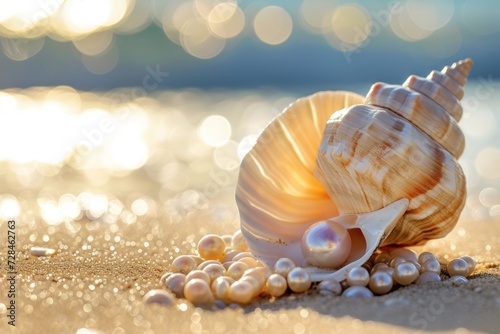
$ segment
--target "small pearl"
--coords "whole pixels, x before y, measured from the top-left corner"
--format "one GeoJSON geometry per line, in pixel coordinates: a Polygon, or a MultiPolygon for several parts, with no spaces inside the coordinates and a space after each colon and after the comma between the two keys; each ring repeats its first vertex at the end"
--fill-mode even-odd
{"type": "Polygon", "coordinates": [[[441,266],[439,262],[435,259],[430,258],[421,266],[420,273],[429,272],[434,272],[438,274],[438,276],[441,272],[441,266]]]}
{"type": "Polygon", "coordinates": [[[370,273],[373,267],[373,263],[368,261],[369,262],[365,262],[362,266],[363,268],[367,269],[368,273],[369,271],[370,273]]]}
{"type": "Polygon", "coordinates": [[[222,300],[227,300],[230,287],[235,281],[231,278],[227,276],[221,276],[219,277],[218,277],[213,281],[211,285],[211,289],[215,297],[216,298],[222,300]]]}
{"type": "Polygon", "coordinates": [[[378,262],[380,263],[376,263],[372,268],[370,273],[372,274],[376,272],[377,271],[384,270],[388,268],[389,268],[388,264],[387,264],[383,262],[378,262]]]}
{"type": "Polygon", "coordinates": [[[365,268],[361,267],[357,267],[350,270],[347,275],[346,279],[349,286],[365,286],[369,283],[370,276],[368,272],[365,268]]]}
{"type": "Polygon", "coordinates": [[[210,284],[211,282],[209,275],[205,272],[197,269],[190,272],[186,275],[185,281],[186,283],[191,280],[194,279],[200,279],[204,280],[207,284],[210,284]]]}
{"type": "Polygon", "coordinates": [[[308,290],[312,284],[310,275],[307,271],[300,267],[296,267],[289,272],[287,278],[288,285],[291,290],[298,293],[304,292],[308,290]]]}
{"type": "Polygon", "coordinates": [[[227,234],[219,236],[223,239],[223,240],[225,244],[230,246],[232,243],[232,235],[228,234],[227,234]]]}
{"type": "Polygon", "coordinates": [[[228,296],[231,301],[241,304],[247,304],[251,301],[254,294],[254,288],[249,281],[237,281],[230,286],[228,296]]]}
{"type": "Polygon", "coordinates": [[[237,281],[239,282],[246,281],[250,283],[253,287],[253,297],[255,297],[259,295],[263,290],[265,283],[265,281],[261,281],[258,279],[252,276],[243,276],[237,281]]]}
{"type": "Polygon", "coordinates": [[[463,256],[460,258],[464,260],[467,262],[468,266],[468,272],[467,276],[470,276],[474,271],[476,266],[476,262],[475,261],[472,257],[468,256],[463,256]]]}
{"type": "Polygon", "coordinates": [[[398,248],[391,251],[391,256],[394,257],[398,256],[403,258],[404,259],[408,262],[412,261],[418,262],[418,257],[416,253],[413,250],[405,248],[398,248]]]}
{"type": "Polygon", "coordinates": [[[454,285],[458,285],[463,284],[468,282],[468,279],[463,276],[458,275],[449,278],[448,281],[451,281],[454,285]]]}
{"type": "Polygon", "coordinates": [[[227,271],[232,264],[237,262],[233,261],[227,261],[229,262],[225,262],[222,264],[226,271],[227,273],[227,271]]]}
{"type": "Polygon", "coordinates": [[[250,252],[240,252],[240,253],[234,256],[232,260],[235,261],[237,261],[243,258],[248,258],[246,257],[256,260],[255,256],[250,252]]]}
{"type": "Polygon", "coordinates": [[[283,295],[285,292],[288,286],[287,285],[287,280],[282,276],[278,274],[273,274],[268,277],[268,278],[265,285],[265,291],[270,295],[275,297],[279,297],[283,295]]]}
{"type": "Polygon", "coordinates": [[[332,279],[327,279],[329,280],[324,280],[319,283],[318,287],[319,293],[323,295],[334,296],[339,296],[342,292],[342,287],[340,283],[336,280],[332,279]]]}
{"type": "MultiPolygon", "coordinates": [[[[439,274],[433,271],[425,271],[419,276],[415,282],[415,284],[423,284],[431,282],[437,282],[441,281],[439,274]]],[[[434,260],[430,259],[432,260],[428,260],[428,262],[434,260]]]]}
{"type": "Polygon", "coordinates": [[[468,263],[464,260],[459,258],[458,259],[454,259],[449,262],[447,266],[447,268],[449,276],[461,276],[466,277],[468,273],[469,269],[468,263]]]}
{"type": "Polygon", "coordinates": [[[225,269],[222,265],[223,264],[217,263],[219,264],[210,264],[206,266],[203,270],[203,271],[207,273],[210,279],[210,282],[213,282],[216,278],[221,276],[224,275],[226,270],[225,269]]]}
{"type": "Polygon", "coordinates": [[[209,234],[202,237],[198,243],[197,249],[201,257],[207,260],[222,260],[224,255],[224,251],[226,246],[223,239],[219,236],[214,234],[209,234]]]}
{"type": "Polygon", "coordinates": [[[336,268],[341,266],[347,259],[351,251],[351,238],[346,228],[335,221],[330,220],[317,223],[311,226],[305,231],[301,241],[301,249],[304,257],[308,264],[315,266],[327,268],[336,268]]]}
{"type": "Polygon", "coordinates": [[[173,274],[172,272],[168,272],[164,274],[163,274],[160,279],[160,284],[165,284],[166,279],[173,274]]]}
{"type": "Polygon", "coordinates": [[[233,235],[232,238],[231,247],[234,249],[246,252],[247,251],[249,251],[248,245],[245,239],[242,234],[241,230],[237,230],[233,235]]]}
{"type": "Polygon", "coordinates": [[[350,298],[369,298],[373,297],[373,293],[367,288],[363,286],[354,286],[347,288],[342,294],[343,297],[350,298]]]}
{"type": "Polygon", "coordinates": [[[183,290],[184,288],[186,275],[179,273],[175,273],[171,275],[165,280],[164,286],[171,291],[179,298],[183,298],[183,290]]]}
{"type": "Polygon", "coordinates": [[[432,259],[437,260],[436,256],[432,253],[428,252],[423,252],[419,255],[418,259],[418,263],[422,265],[427,261],[430,259],[432,259]]]}
{"type": "Polygon", "coordinates": [[[261,267],[262,265],[260,262],[250,257],[244,257],[240,259],[239,258],[238,262],[242,262],[247,264],[249,268],[261,267]]]}
{"type": "Polygon", "coordinates": [[[413,263],[419,272],[420,272],[421,268],[421,266],[418,262],[417,260],[407,260],[407,262],[413,263]]]}
{"type": "Polygon", "coordinates": [[[288,258],[279,258],[281,259],[277,260],[274,266],[274,269],[276,273],[284,277],[285,278],[287,278],[288,274],[292,269],[296,267],[295,263],[290,259],[288,258]]]}
{"type": "Polygon", "coordinates": [[[410,262],[403,262],[405,263],[400,263],[395,269],[393,276],[394,280],[398,283],[402,285],[408,285],[410,284],[417,279],[419,275],[419,271],[418,270],[414,264],[410,262]]]}
{"type": "Polygon", "coordinates": [[[404,262],[408,262],[403,257],[399,256],[394,256],[390,262],[389,266],[393,268],[395,268],[398,264],[404,262]]]}
{"type": "Polygon", "coordinates": [[[242,252],[242,251],[233,249],[228,252],[225,252],[223,260],[223,262],[234,261],[234,257],[242,252]]]}
{"type": "Polygon", "coordinates": [[[184,289],[184,295],[187,300],[194,304],[199,305],[206,305],[213,304],[214,298],[210,287],[206,281],[202,279],[198,278],[194,278],[185,283],[184,289]]]}
{"type": "Polygon", "coordinates": [[[192,255],[189,256],[191,257],[195,260],[196,264],[196,266],[198,266],[202,264],[205,260],[202,258],[198,256],[192,255]]]}
{"type": "Polygon", "coordinates": [[[269,276],[272,274],[272,270],[267,267],[256,267],[258,268],[253,268],[249,269],[244,272],[243,277],[247,276],[251,276],[255,278],[264,285],[269,276]]]}
{"type": "Polygon", "coordinates": [[[392,258],[390,254],[385,252],[383,252],[377,255],[376,256],[374,260],[375,265],[379,263],[384,263],[388,265],[390,263],[391,259],[392,258]]]}
{"type": "Polygon", "coordinates": [[[207,266],[210,264],[220,264],[220,262],[216,260],[206,260],[199,264],[197,268],[195,269],[202,270],[207,266]]]}
{"type": "Polygon", "coordinates": [[[227,270],[226,275],[236,280],[240,279],[245,271],[249,269],[249,267],[246,263],[238,261],[230,265],[230,266],[227,270]]]}
{"type": "Polygon", "coordinates": [[[377,271],[379,272],[376,272],[370,277],[369,282],[369,287],[372,292],[379,295],[388,293],[392,288],[393,286],[393,281],[392,277],[389,273],[381,271],[377,271]]]}
{"type": "Polygon", "coordinates": [[[197,265],[195,261],[191,256],[187,255],[180,255],[173,260],[171,267],[171,271],[174,273],[181,272],[179,273],[187,274],[191,271],[196,269],[197,265]]]}
{"type": "Polygon", "coordinates": [[[160,289],[154,289],[156,290],[152,290],[145,294],[143,298],[143,302],[147,304],[156,303],[166,305],[171,305],[175,302],[175,298],[172,293],[168,291],[160,289]]]}

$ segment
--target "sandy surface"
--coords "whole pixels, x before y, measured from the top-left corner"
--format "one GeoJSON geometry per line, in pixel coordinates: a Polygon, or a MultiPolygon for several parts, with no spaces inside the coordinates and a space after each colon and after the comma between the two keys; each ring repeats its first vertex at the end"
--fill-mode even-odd
{"type": "MultiPolygon", "coordinates": [[[[141,297],[150,290],[161,287],[159,278],[169,270],[172,259],[179,254],[194,254],[197,241],[206,233],[231,234],[238,228],[238,216],[233,194],[238,171],[228,164],[237,158],[235,150],[245,135],[258,132],[291,98],[283,95],[263,97],[257,94],[224,95],[183,92],[163,94],[152,101],[140,101],[143,109],[159,110],[146,115],[150,125],[143,126],[145,145],[161,147],[159,153],[151,149],[148,164],[132,173],[103,174],[100,170],[78,165],[78,161],[71,162],[56,173],[45,173],[40,184],[17,184],[11,179],[23,170],[3,163],[1,185],[19,205],[20,211],[16,220],[16,328],[7,325],[9,278],[7,267],[7,219],[0,219],[0,315],[0,333],[93,333],[140,333],[358,333],[409,333],[413,332],[500,333],[500,225],[498,187],[493,181],[480,179],[471,168],[480,143],[467,144],[474,149],[463,161],[471,178],[467,205],[457,226],[446,238],[429,242],[415,251],[429,250],[446,260],[465,255],[473,256],[479,265],[467,284],[455,285],[445,280],[440,283],[406,287],[370,300],[354,300],[320,295],[313,290],[304,294],[289,294],[277,299],[264,297],[245,307],[234,306],[198,308],[183,300],[177,300],[174,306],[144,305],[141,297]],[[222,150],[214,149],[199,141],[195,127],[210,113],[224,114],[233,126],[232,140],[222,150]],[[62,203],[79,203],[78,217],[62,220],[50,215],[53,201],[56,207],[62,203]],[[29,253],[32,246],[56,248],[56,253],[50,257],[35,257],[29,253]],[[479,193],[488,186],[490,196],[479,197],[479,193]],[[236,117],[233,110],[246,110],[236,117]],[[160,173],[161,166],[169,166],[160,173]]],[[[99,102],[96,96],[82,96],[82,109],[87,98],[105,110],[110,102],[99,102]]],[[[104,145],[96,149],[91,157],[108,156],[104,145]]],[[[5,214],[5,201],[7,194],[0,197],[0,215],[5,214]]],[[[128,125],[142,124],[143,118],[128,125]]]]}

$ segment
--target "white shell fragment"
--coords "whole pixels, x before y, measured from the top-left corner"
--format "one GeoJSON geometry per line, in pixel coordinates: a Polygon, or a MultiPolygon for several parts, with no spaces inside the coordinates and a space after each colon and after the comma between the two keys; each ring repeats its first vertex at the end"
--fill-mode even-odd
{"type": "MultiPolygon", "coordinates": [[[[260,260],[271,266],[280,258],[290,258],[297,266],[306,267],[313,282],[328,279],[344,280],[349,269],[361,266],[380,245],[413,245],[444,236],[454,227],[465,203],[465,178],[458,160],[464,148],[464,136],[457,124],[463,112],[459,102],[473,61],[466,59],[444,68],[441,72],[432,71],[425,79],[412,75],[401,86],[378,83],[373,85],[365,98],[349,91],[320,92],[294,102],[265,128],[255,144],[242,161],[236,192],[236,199],[240,214],[241,232],[247,242],[249,250],[260,260]],[[333,221],[347,229],[352,243],[341,242],[341,231],[325,228],[333,221]],[[345,262],[336,245],[342,250],[350,250],[345,262]]],[[[419,271],[420,265],[415,257],[413,266],[419,271]]]]}
{"type": "Polygon", "coordinates": [[[32,247],[30,250],[31,255],[39,257],[50,256],[54,255],[56,251],[55,249],[42,247],[32,247]]]}

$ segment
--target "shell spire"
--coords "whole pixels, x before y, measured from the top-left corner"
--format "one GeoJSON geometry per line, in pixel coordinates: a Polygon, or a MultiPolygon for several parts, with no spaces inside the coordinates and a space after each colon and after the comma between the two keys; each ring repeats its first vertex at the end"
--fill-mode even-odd
{"type": "Polygon", "coordinates": [[[434,70],[425,78],[412,75],[404,82],[402,86],[379,83],[374,84],[366,96],[365,103],[389,109],[399,115],[409,120],[421,130],[441,145],[456,158],[460,158],[465,146],[464,136],[457,123],[461,118],[463,111],[459,102],[464,95],[463,89],[472,65],[472,59],[465,59],[443,68],[440,72],[434,70]]]}

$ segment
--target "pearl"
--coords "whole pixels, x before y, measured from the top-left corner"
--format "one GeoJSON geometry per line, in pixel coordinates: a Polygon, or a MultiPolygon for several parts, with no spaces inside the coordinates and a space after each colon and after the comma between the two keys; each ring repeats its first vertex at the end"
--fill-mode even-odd
{"type": "Polygon", "coordinates": [[[228,296],[231,301],[241,304],[247,304],[251,301],[254,294],[254,288],[249,281],[237,281],[230,286],[228,296]]]}
{"type": "Polygon", "coordinates": [[[242,234],[241,230],[238,229],[233,235],[232,237],[231,246],[234,249],[246,252],[249,251],[249,248],[247,243],[245,239],[242,234]]]}
{"type": "Polygon", "coordinates": [[[419,271],[418,270],[414,264],[410,262],[404,262],[396,266],[393,276],[394,280],[398,283],[402,285],[408,285],[410,284],[417,279],[419,275],[419,271]]]}
{"type": "Polygon", "coordinates": [[[211,289],[215,297],[216,298],[222,300],[227,300],[230,287],[235,281],[231,278],[227,276],[221,276],[219,277],[218,277],[213,281],[211,285],[211,289]]]}
{"type": "Polygon", "coordinates": [[[285,293],[288,286],[287,285],[287,280],[282,276],[278,274],[271,274],[266,281],[265,288],[265,292],[272,296],[276,297],[280,297],[281,296],[285,293]]]}
{"type": "Polygon", "coordinates": [[[389,268],[389,267],[386,263],[382,262],[378,262],[380,263],[376,263],[372,268],[370,273],[372,274],[376,272],[376,271],[385,270],[389,268]]]}
{"type": "Polygon", "coordinates": [[[419,264],[417,260],[407,260],[407,262],[413,263],[415,267],[416,267],[419,272],[421,271],[421,265],[419,264]]]}
{"type": "Polygon", "coordinates": [[[354,286],[347,288],[342,294],[343,297],[350,298],[369,298],[373,297],[373,293],[367,288],[363,286],[354,286]]]}
{"type": "MultiPolygon", "coordinates": [[[[433,271],[426,271],[422,273],[415,282],[415,284],[423,284],[431,282],[437,282],[441,281],[439,274],[433,271]]],[[[433,261],[432,258],[431,260],[427,260],[429,261],[433,261]]]]}
{"type": "Polygon", "coordinates": [[[226,275],[236,280],[240,279],[245,271],[249,269],[249,267],[246,263],[238,261],[239,262],[235,262],[232,264],[230,266],[227,270],[226,275]]]}
{"type": "Polygon", "coordinates": [[[474,271],[476,266],[476,262],[475,261],[472,257],[468,256],[463,256],[460,258],[464,260],[467,262],[468,266],[468,271],[467,276],[470,276],[474,271]]]}
{"type": "Polygon", "coordinates": [[[252,268],[245,271],[243,275],[243,277],[247,276],[251,276],[255,278],[264,285],[269,276],[272,274],[272,270],[267,267],[255,267],[257,268],[252,268]]]}
{"type": "Polygon", "coordinates": [[[469,267],[467,262],[463,259],[457,258],[458,259],[454,259],[448,263],[447,268],[449,276],[461,276],[466,277],[469,271],[469,267]]]}
{"type": "Polygon", "coordinates": [[[429,272],[434,272],[438,274],[438,276],[441,272],[441,266],[439,262],[435,259],[429,258],[426,262],[422,264],[420,271],[420,273],[429,272]]]}
{"type": "Polygon", "coordinates": [[[375,264],[382,263],[389,264],[392,258],[390,254],[385,252],[383,252],[375,256],[374,262],[375,264]]]}
{"type": "Polygon", "coordinates": [[[368,272],[365,268],[361,267],[357,267],[350,270],[347,275],[346,279],[349,286],[365,286],[369,283],[370,276],[368,272]]]}
{"type": "Polygon", "coordinates": [[[171,267],[171,271],[174,273],[181,272],[179,273],[187,274],[191,271],[196,269],[197,265],[196,261],[191,256],[187,255],[180,255],[173,260],[171,267]]]}
{"type": "Polygon", "coordinates": [[[259,295],[262,291],[264,287],[265,281],[261,281],[258,279],[252,276],[243,276],[237,281],[239,282],[246,281],[250,283],[252,285],[253,289],[253,297],[255,297],[259,295]]]}
{"type": "Polygon", "coordinates": [[[226,270],[225,269],[222,265],[223,264],[217,263],[219,264],[210,264],[206,266],[203,270],[203,271],[207,273],[210,279],[210,282],[213,282],[216,278],[221,276],[224,275],[226,270]]]}
{"type": "Polygon", "coordinates": [[[250,257],[246,257],[239,259],[238,262],[242,262],[247,264],[249,268],[261,267],[263,265],[260,262],[250,257]]]}
{"type": "Polygon", "coordinates": [[[227,234],[219,236],[223,239],[223,240],[225,244],[225,245],[229,245],[229,247],[232,243],[232,235],[228,234],[227,234]]]}
{"type": "Polygon", "coordinates": [[[339,296],[342,292],[342,287],[340,283],[336,280],[330,279],[326,280],[324,280],[319,283],[318,287],[319,293],[323,295],[334,296],[339,296]]]}
{"type": "Polygon", "coordinates": [[[226,271],[227,273],[227,271],[232,264],[237,262],[233,261],[227,261],[229,262],[225,262],[222,264],[226,271]]]}
{"type": "Polygon", "coordinates": [[[342,265],[347,259],[351,251],[351,238],[346,228],[338,223],[330,220],[317,223],[311,226],[305,231],[301,241],[301,249],[304,257],[308,264],[320,267],[331,268],[336,268],[342,265]]]}
{"type": "Polygon", "coordinates": [[[458,275],[449,278],[448,281],[451,281],[454,285],[458,285],[463,284],[468,282],[468,279],[463,276],[458,275]]]}
{"type": "Polygon", "coordinates": [[[288,258],[279,258],[281,259],[277,260],[274,266],[274,269],[276,273],[284,277],[285,278],[287,278],[288,274],[292,269],[296,267],[295,263],[290,259],[288,258]]]}
{"type": "Polygon", "coordinates": [[[242,252],[243,251],[232,249],[224,254],[223,262],[234,261],[234,257],[242,252]]]}
{"type": "Polygon", "coordinates": [[[222,260],[224,255],[224,251],[226,246],[223,239],[219,236],[214,234],[209,234],[202,237],[198,243],[197,248],[199,253],[201,257],[207,260],[222,260]]]}
{"type": "Polygon", "coordinates": [[[173,305],[175,298],[172,293],[168,291],[160,289],[156,289],[150,291],[144,295],[143,300],[144,303],[149,304],[154,303],[166,305],[173,305]]]}
{"type": "Polygon", "coordinates": [[[191,280],[194,279],[199,279],[203,280],[208,284],[212,283],[211,282],[209,275],[205,272],[201,270],[196,269],[187,274],[185,280],[186,283],[191,280]]]}
{"type": "Polygon", "coordinates": [[[406,262],[406,261],[407,260],[400,256],[394,256],[390,262],[389,266],[393,268],[395,268],[399,263],[406,262]]]}
{"type": "Polygon", "coordinates": [[[419,255],[418,259],[418,263],[422,265],[427,261],[430,259],[432,259],[437,260],[436,256],[432,253],[428,252],[423,252],[419,255]]]}
{"type": "Polygon", "coordinates": [[[206,260],[199,264],[197,268],[195,269],[202,270],[207,266],[210,264],[220,264],[220,262],[216,260],[206,260]]]}
{"type": "Polygon", "coordinates": [[[166,279],[171,275],[174,273],[168,272],[164,274],[163,274],[160,279],[160,284],[165,284],[166,279]]]}
{"type": "Polygon", "coordinates": [[[169,276],[164,282],[164,286],[171,291],[179,298],[183,298],[183,291],[185,283],[186,275],[179,273],[174,273],[169,276]]]}
{"type": "Polygon", "coordinates": [[[187,282],[184,287],[184,295],[187,300],[194,304],[199,305],[208,305],[213,304],[214,298],[211,290],[207,282],[202,279],[198,278],[194,278],[187,282]]]}
{"type": "Polygon", "coordinates": [[[202,258],[198,256],[192,255],[189,256],[194,259],[196,263],[196,266],[198,266],[202,264],[205,260],[202,258]]]}
{"type": "Polygon", "coordinates": [[[235,261],[237,261],[243,258],[250,258],[256,260],[255,256],[250,252],[240,252],[240,253],[234,256],[232,260],[235,261]]]}
{"type": "Polygon", "coordinates": [[[287,278],[288,285],[291,290],[298,293],[304,292],[308,290],[312,284],[310,275],[307,271],[300,267],[296,267],[289,272],[287,278]]]}
{"type": "Polygon", "coordinates": [[[412,261],[418,262],[418,258],[417,254],[413,250],[405,248],[398,248],[391,251],[391,256],[394,257],[398,256],[403,258],[404,259],[409,262],[412,261]]]}
{"type": "Polygon", "coordinates": [[[392,277],[389,273],[381,271],[377,271],[379,272],[376,272],[370,277],[369,282],[369,286],[370,290],[376,294],[380,294],[379,295],[388,293],[392,288],[393,286],[393,281],[392,277]]]}

